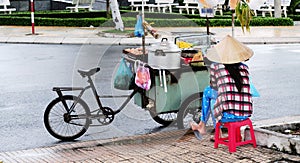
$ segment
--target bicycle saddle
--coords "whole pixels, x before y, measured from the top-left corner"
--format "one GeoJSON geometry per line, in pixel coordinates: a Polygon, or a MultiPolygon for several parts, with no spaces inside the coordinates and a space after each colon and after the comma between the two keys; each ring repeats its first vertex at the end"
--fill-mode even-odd
{"type": "Polygon", "coordinates": [[[97,67],[86,71],[82,70],[78,70],[79,73],[82,77],[91,76],[100,71],[100,67],[97,67]]]}

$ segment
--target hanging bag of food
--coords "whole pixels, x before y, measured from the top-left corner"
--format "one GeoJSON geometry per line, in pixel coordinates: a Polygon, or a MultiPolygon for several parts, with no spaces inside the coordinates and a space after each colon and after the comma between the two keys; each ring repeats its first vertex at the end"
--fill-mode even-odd
{"type": "Polygon", "coordinates": [[[149,68],[148,68],[143,65],[141,65],[139,64],[136,70],[135,80],[135,84],[139,87],[146,90],[149,90],[151,85],[151,80],[150,75],[149,68]]]}
{"type": "Polygon", "coordinates": [[[137,17],[137,22],[135,26],[134,35],[134,36],[139,37],[145,36],[144,35],[144,31],[142,21],[142,17],[143,16],[139,15],[137,17]]]}
{"type": "Polygon", "coordinates": [[[114,88],[124,90],[128,90],[133,89],[134,81],[134,75],[131,69],[127,64],[124,58],[122,58],[119,65],[118,69],[114,78],[114,88]]]}
{"type": "Polygon", "coordinates": [[[251,10],[249,5],[246,0],[240,0],[236,2],[235,11],[237,18],[239,21],[242,28],[243,34],[244,32],[244,27],[245,27],[247,32],[250,32],[250,23],[252,19],[252,16],[254,16],[254,14],[253,10],[251,10]]]}

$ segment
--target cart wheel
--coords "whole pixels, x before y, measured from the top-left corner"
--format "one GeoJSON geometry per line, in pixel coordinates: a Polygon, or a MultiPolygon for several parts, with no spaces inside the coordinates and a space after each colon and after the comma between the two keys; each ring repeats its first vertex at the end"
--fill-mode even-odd
{"type": "Polygon", "coordinates": [[[201,107],[202,99],[202,94],[204,93],[196,93],[187,98],[182,104],[178,113],[178,128],[181,129],[186,129],[190,128],[190,124],[188,124],[192,121],[199,122],[201,114],[201,110],[202,106],[201,107]]]}
{"type": "Polygon", "coordinates": [[[167,126],[171,124],[171,123],[176,121],[177,119],[177,113],[162,113],[158,114],[152,111],[150,111],[150,114],[154,121],[155,121],[160,124],[164,126],[167,126]]]}

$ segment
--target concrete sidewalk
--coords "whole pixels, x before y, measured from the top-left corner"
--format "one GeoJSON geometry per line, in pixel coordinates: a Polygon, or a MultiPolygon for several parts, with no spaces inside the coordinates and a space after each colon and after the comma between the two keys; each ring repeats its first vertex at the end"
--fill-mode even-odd
{"type": "MultiPolygon", "coordinates": [[[[113,28],[75,27],[35,27],[35,35],[32,35],[30,26],[25,27],[17,26],[0,26],[0,43],[30,43],[39,44],[37,43],[46,44],[88,44],[111,45],[141,45],[141,38],[129,38],[124,35],[111,34],[103,33],[105,30],[113,28]]],[[[251,33],[247,32],[243,33],[240,27],[234,27],[234,37],[240,41],[247,44],[279,44],[300,43],[300,25],[295,26],[273,27],[251,27],[251,33]]],[[[173,38],[180,34],[189,34],[206,33],[207,29],[204,27],[184,27],[180,28],[157,28],[162,37],[173,38]]],[[[220,40],[227,35],[232,35],[232,27],[212,27],[208,30],[213,33],[213,37],[220,40]]],[[[151,36],[146,36],[146,44],[150,44],[159,41],[161,40],[156,40],[151,36]]]]}
{"type": "Polygon", "coordinates": [[[224,162],[228,163],[237,162],[242,162],[246,163],[253,162],[275,162],[283,163],[288,162],[300,162],[300,156],[288,154],[259,146],[256,149],[249,145],[238,147],[235,153],[230,154],[227,147],[219,144],[219,148],[214,149],[214,145],[210,138],[213,135],[206,135],[202,141],[197,140],[191,131],[180,130],[182,131],[172,131],[156,133],[151,134],[103,140],[98,140],[81,142],[65,143],[60,144],[49,147],[45,147],[25,150],[0,153],[0,162],[6,163],[13,162],[19,163],[28,162],[32,163],[39,162],[59,163],[62,162],[130,162],[140,163],[151,162],[172,162],[176,163],[185,162],[224,162]]]}

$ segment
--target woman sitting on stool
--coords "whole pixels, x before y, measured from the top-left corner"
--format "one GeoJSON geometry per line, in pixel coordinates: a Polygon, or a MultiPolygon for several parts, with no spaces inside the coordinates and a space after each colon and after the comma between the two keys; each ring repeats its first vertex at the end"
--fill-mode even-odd
{"type": "MultiPolygon", "coordinates": [[[[216,101],[214,105],[214,116],[217,120],[221,120],[223,122],[229,122],[238,121],[246,119],[252,115],[252,97],[250,91],[250,87],[248,66],[240,62],[248,60],[249,58],[253,56],[253,51],[230,36],[226,36],[223,40],[214,47],[208,50],[206,58],[214,63],[210,65],[210,73],[211,87],[215,90],[217,90],[217,96],[216,101]]],[[[192,123],[190,124],[192,129],[199,138],[206,133],[205,125],[205,121],[201,120],[199,124],[192,123]]]]}

